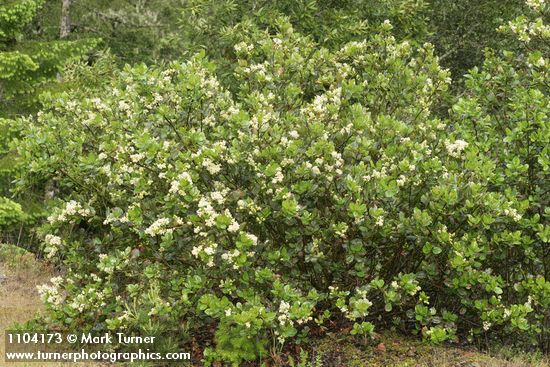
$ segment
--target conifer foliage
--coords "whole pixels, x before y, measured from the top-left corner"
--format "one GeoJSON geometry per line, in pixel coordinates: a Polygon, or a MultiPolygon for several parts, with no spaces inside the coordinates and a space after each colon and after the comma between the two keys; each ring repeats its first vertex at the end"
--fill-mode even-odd
{"type": "Polygon", "coordinates": [[[79,59],[98,42],[92,39],[76,41],[42,41],[25,38],[30,24],[43,4],[44,0],[8,0],[0,2],[0,100],[5,112],[16,112],[14,104],[27,106],[35,101],[38,94],[48,82],[54,79],[64,64],[72,60],[79,59]]]}

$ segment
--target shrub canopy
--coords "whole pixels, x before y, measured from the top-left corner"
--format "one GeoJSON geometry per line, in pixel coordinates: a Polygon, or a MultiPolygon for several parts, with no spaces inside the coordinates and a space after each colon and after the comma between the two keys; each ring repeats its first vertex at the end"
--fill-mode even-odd
{"type": "Polygon", "coordinates": [[[35,119],[23,119],[25,138],[17,142],[21,156],[28,168],[19,178],[20,187],[51,179],[56,181],[62,201],[43,228],[47,255],[64,263],[65,275],[42,289],[50,322],[71,328],[100,330],[117,329],[171,335],[180,342],[205,325],[214,325],[215,347],[204,352],[206,361],[223,359],[237,364],[267,354],[271,340],[278,349],[289,339],[305,337],[310,329],[333,321],[351,322],[353,334],[370,335],[378,322],[417,332],[433,342],[456,339],[456,335],[506,335],[531,343],[546,343],[549,317],[547,180],[548,164],[548,54],[510,55],[489,58],[482,70],[474,70],[468,80],[468,94],[455,105],[451,121],[434,115],[450,84],[449,72],[441,68],[430,44],[417,48],[393,38],[391,22],[381,23],[378,34],[362,42],[351,42],[334,52],[322,47],[281,19],[275,34],[256,30],[242,33],[233,51],[236,59],[228,87],[217,79],[216,66],[201,54],[166,68],[128,67],[91,92],[57,95],[35,119]]]}

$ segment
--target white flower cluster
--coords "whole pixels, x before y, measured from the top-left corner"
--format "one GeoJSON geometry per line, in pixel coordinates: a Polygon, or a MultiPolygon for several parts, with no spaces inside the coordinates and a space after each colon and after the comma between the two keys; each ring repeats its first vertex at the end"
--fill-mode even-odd
{"type": "Polygon", "coordinates": [[[89,217],[95,214],[94,213],[93,209],[85,208],[79,203],[74,200],[70,200],[72,201],[67,202],[64,209],[60,212],[51,215],[46,219],[52,224],[58,222],[62,222],[71,221],[71,217],[79,216],[84,217],[89,217]]]}
{"type": "Polygon", "coordinates": [[[117,222],[122,223],[129,223],[129,220],[126,212],[122,217],[117,217],[114,212],[110,212],[106,217],[104,221],[103,222],[104,225],[106,225],[117,222]]]}
{"type": "MultiPolygon", "coordinates": [[[[202,217],[205,221],[205,225],[208,227],[213,227],[215,223],[215,220],[218,214],[217,213],[211,204],[211,202],[205,197],[203,197],[199,200],[197,214],[202,217]]],[[[195,228],[195,233],[200,232],[200,227],[195,228]]]]}
{"type": "Polygon", "coordinates": [[[239,231],[240,230],[240,226],[238,222],[233,218],[231,216],[232,222],[228,227],[228,231],[234,233],[239,231]]]}
{"type": "Polygon", "coordinates": [[[445,146],[449,154],[450,155],[459,158],[462,152],[468,145],[467,141],[462,140],[458,139],[460,140],[456,140],[453,142],[447,141],[445,142],[445,146]]]}
{"type": "Polygon", "coordinates": [[[270,63],[267,62],[263,63],[256,63],[250,64],[250,66],[243,68],[243,72],[247,74],[253,75],[255,78],[261,81],[265,80],[266,81],[271,81],[273,78],[272,74],[268,71],[269,64],[270,63]]]}
{"type": "Polygon", "coordinates": [[[221,170],[221,165],[218,164],[213,162],[211,159],[207,158],[205,158],[202,163],[203,167],[205,167],[210,174],[214,175],[220,172],[221,170]]]}
{"type": "Polygon", "coordinates": [[[127,117],[132,117],[134,109],[132,107],[127,101],[123,100],[120,100],[118,104],[118,108],[121,112],[125,113],[127,117]]]}
{"type": "Polygon", "coordinates": [[[110,107],[99,98],[95,97],[97,98],[93,98],[89,99],[89,102],[93,104],[96,109],[102,112],[106,111],[110,111],[110,107]]]}
{"type": "Polygon", "coordinates": [[[293,322],[289,317],[290,304],[289,303],[284,301],[285,300],[281,300],[278,311],[279,313],[278,320],[280,325],[283,326],[288,323],[292,325],[294,323],[293,322]]]}
{"type": "Polygon", "coordinates": [[[234,249],[232,250],[227,252],[223,254],[222,254],[221,258],[230,264],[232,264],[234,269],[238,269],[238,265],[234,264],[235,260],[235,258],[239,257],[241,254],[241,253],[238,249],[234,249]]]}
{"type": "Polygon", "coordinates": [[[375,179],[382,179],[387,177],[388,175],[388,170],[386,166],[383,166],[380,170],[374,169],[372,169],[370,175],[366,174],[368,175],[363,176],[363,180],[368,181],[369,181],[374,178],[375,179]]]}
{"type": "Polygon", "coordinates": [[[45,238],[45,243],[46,245],[44,249],[47,258],[52,258],[58,252],[59,248],[62,244],[62,239],[59,237],[54,235],[48,234],[45,238]]]}
{"type": "Polygon", "coordinates": [[[174,194],[184,195],[185,191],[181,188],[181,182],[183,181],[189,184],[191,186],[193,182],[191,177],[189,173],[187,172],[182,172],[182,173],[178,175],[177,179],[173,180],[171,183],[170,190],[169,188],[169,193],[174,194]]]}
{"type": "MultiPolygon", "coordinates": [[[[502,26],[498,29],[501,31],[510,31],[517,36],[518,40],[526,43],[530,43],[534,36],[536,38],[549,39],[550,37],[550,25],[544,23],[543,18],[538,18],[533,21],[529,21],[525,18],[521,17],[509,22],[506,26],[502,26]]],[[[537,6],[536,1],[531,5],[537,6]]]]}
{"type": "Polygon", "coordinates": [[[205,255],[206,255],[207,260],[206,262],[208,267],[213,267],[214,265],[214,256],[218,247],[218,243],[207,243],[209,244],[198,245],[193,247],[192,251],[192,255],[198,258],[200,257],[201,253],[205,255]]]}
{"type": "Polygon", "coordinates": [[[95,307],[103,307],[107,304],[104,301],[105,295],[102,291],[94,287],[90,287],[85,289],[80,293],[73,298],[72,302],[67,305],[77,311],[81,313],[86,309],[91,309],[95,307]]]}
{"type": "Polygon", "coordinates": [[[145,231],[145,233],[152,237],[159,235],[162,235],[169,232],[173,231],[173,229],[171,228],[167,228],[170,223],[170,219],[166,218],[159,218],[148,227],[145,231]]]}
{"type": "Polygon", "coordinates": [[[216,202],[221,205],[225,203],[226,197],[229,191],[229,189],[225,189],[222,191],[215,191],[210,193],[210,196],[213,201],[216,202]]]}
{"type": "Polygon", "coordinates": [[[541,10],[544,6],[545,4],[545,0],[526,0],[526,5],[536,11],[537,11],[541,10]]]}
{"type": "Polygon", "coordinates": [[[504,215],[511,217],[513,220],[517,222],[517,221],[521,220],[522,216],[519,214],[515,208],[508,208],[503,210],[504,215]]]}
{"type": "Polygon", "coordinates": [[[400,175],[396,181],[398,185],[399,186],[401,187],[405,185],[407,182],[408,181],[406,176],[404,175],[400,175]]]}
{"type": "Polygon", "coordinates": [[[284,178],[284,173],[283,175],[282,171],[280,167],[278,167],[276,172],[272,180],[271,181],[272,184],[277,184],[283,182],[284,178]]]}
{"type": "Polygon", "coordinates": [[[130,158],[132,162],[137,163],[144,159],[145,157],[146,156],[142,153],[138,153],[130,155],[130,158]]]}
{"type": "Polygon", "coordinates": [[[341,105],[342,91],[341,87],[336,87],[323,94],[316,96],[312,103],[302,108],[301,113],[309,119],[327,119],[334,120],[338,119],[339,109],[341,105]]]}
{"type": "Polygon", "coordinates": [[[252,44],[247,44],[247,43],[243,41],[244,42],[239,43],[234,46],[234,48],[237,53],[250,52],[254,49],[254,45],[252,44]]]}
{"type": "Polygon", "coordinates": [[[60,237],[54,235],[48,234],[45,239],[46,244],[50,245],[57,246],[61,245],[62,242],[60,237]]]}
{"type": "Polygon", "coordinates": [[[64,300],[64,296],[59,290],[61,285],[63,281],[63,278],[58,276],[59,277],[54,277],[50,279],[51,284],[45,284],[37,286],[37,289],[42,301],[48,304],[55,305],[57,306],[62,304],[64,300]]]}

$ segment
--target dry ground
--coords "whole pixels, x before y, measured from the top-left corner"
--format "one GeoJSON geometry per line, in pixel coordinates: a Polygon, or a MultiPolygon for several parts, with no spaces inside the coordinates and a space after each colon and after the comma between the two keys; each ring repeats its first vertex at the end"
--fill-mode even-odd
{"type": "Polygon", "coordinates": [[[310,355],[310,359],[315,359],[315,353],[319,354],[324,367],[334,366],[343,367],[434,367],[550,367],[549,361],[541,356],[517,353],[504,356],[504,351],[495,351],[490,354],[482,353],[472,350],[449,346],[429,346],[416,339],[385,333],[378,338],[374,345],[367,347],[358,346],[348,337],[328,336],[321,341],[310,355]]]}
{"type": "MultiPolygon", "coordinates": [[[[0,244],[0,366],[23,367],[68,367],[68,363],[25,362],[15,363],[6,363],[4,359],[5,340],[5,330],[17,323],[22,323],[34,317],[42,309],[36,286],[47,282],[54,275],[51,269],[35,260],[31,254],[15,251],[10,247],[0,244]]],[[[70,364],[79,367],[100,367],[102,364],[86,363],[70,364]]]]}
{"type": "MultiPolygon", "coordinates": [[[[339,333],[329,335],[314,343],[307,360],[311,362],[318,360],[319,364],[311,363],[306,365],[295,363],[296,366],[311,367],[443,367],[550,367],[548,360],[538,356],[523,354],[505,353],[513,356],[504,357],[502,352],[495,353],[501,357],[495,357],[485,354],[453,347],[442,347],[426,346],[417,340],[389,334],[381,335],[375,346],[359,347],[348,337],[339,333]]],[[[54,275],[51,269],[39,262],[30,254],[13,250],[13,247],[0,244],[0,366],[23,367],[60,367],[69,365],[98,367],[106,365],[89,363],[83,364],[55,363],[5,363],[4,358],[4,331],[15,323],[22,323],[32,318],[36,313],[41,311],[41,304],[36,289],[37,285],[46,283],[54,275]]],[[[264,365],[274,367],[290,365],[286,362],[277,364],[275,360],[264,365]]],[[[195,361],[194,365],[200,366],[200,361],[195,361]]]]}

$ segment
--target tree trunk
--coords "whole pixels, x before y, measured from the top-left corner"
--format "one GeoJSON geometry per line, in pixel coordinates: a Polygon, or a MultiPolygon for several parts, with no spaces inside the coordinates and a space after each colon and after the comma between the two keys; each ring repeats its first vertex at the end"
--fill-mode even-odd
{"type": "Polygon", "coordinates": [[[65,38],[69,35],[71,30],[70,13],[70,9],[71,1],[73,0],[62,0],[61,22],[60,27],[60,37],[61,39],[65,38]]]}

